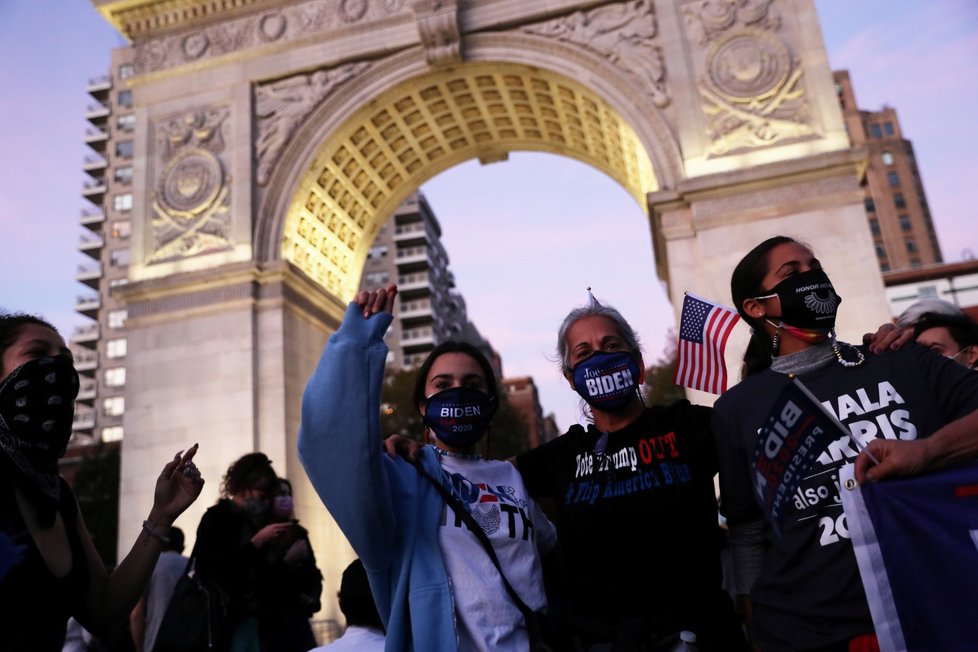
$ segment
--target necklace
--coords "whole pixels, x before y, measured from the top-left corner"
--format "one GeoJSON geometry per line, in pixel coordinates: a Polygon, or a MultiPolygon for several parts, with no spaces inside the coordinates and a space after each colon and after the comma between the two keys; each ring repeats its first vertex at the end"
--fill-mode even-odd
{"type": "Polygon", "coordinates": [[[858,348],[845,342],[839,342],[835,335],[834,329],[831,334],[832,350],[838,362],[844,367],[851,368],[861,366],[865,361],[865,356],[858,348]],[[856,356],[855,360],[846,359],[843,355],[841,350],[840,345],[844,345],[849,351],[855,352],[856,356]]]}
{"type": "Polygon", "coordinates": [[[445,450],[434,446],[436,453],[442,456],[468,460],[482,460],[481,456],[477,453],[465,453],[445,450]]]}

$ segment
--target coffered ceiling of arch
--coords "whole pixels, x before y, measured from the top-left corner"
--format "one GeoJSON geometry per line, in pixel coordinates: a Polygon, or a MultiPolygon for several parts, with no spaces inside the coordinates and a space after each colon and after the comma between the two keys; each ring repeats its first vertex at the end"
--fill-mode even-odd
{"type": "MultiPolygon", "coordinates": [[[[541,69],[511,64],[471,63],[452,69],[429,73],[391,89],[365,105],[325,141],[298,184],[284,224],[282,256],[344,302],[355,295],[363,262],[381,222],[418,186],[441,171],[474,157],[486,162],[503,160],[510,151],[545,151],[574,158],[601,170],[620,183],[643,206],[645,194],[658,189],[651,162],[633,129],[599,96],[573,80],[541,69]]],[[[587,189],[568,188],[568,192],[581,192],[587,189]]]]}

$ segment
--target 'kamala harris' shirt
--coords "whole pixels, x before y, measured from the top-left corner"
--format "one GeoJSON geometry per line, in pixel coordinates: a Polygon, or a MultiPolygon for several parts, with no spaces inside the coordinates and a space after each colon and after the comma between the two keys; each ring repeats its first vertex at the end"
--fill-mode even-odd
{"type": "MultiPolygon", "coordinates": [[[[858,449],[848,436],[841,436],[826,446],[798,487],[787,508],[780,539],[768,531],[762,569],[751,591],[753,611],[752,630],[764,651],[812,649],[829,645],[874,630],[851,544],[839,492],[839,468],[857,457],[858,449]]],[[[863,444],[875,438],[910,440],[926,437],[948,423],[978,409],[978,374],[916,344],[879,356],[865,352],[865,364],[847,369],[833,359],[797,377],[863,444]]],[[[746,378],[719,398],[714,406],[713,428],[720,456],[721,505],[730,527],[762,517],[751,482],[752,465],[759,431],[789,376],[769,369],[746,378]]]]}

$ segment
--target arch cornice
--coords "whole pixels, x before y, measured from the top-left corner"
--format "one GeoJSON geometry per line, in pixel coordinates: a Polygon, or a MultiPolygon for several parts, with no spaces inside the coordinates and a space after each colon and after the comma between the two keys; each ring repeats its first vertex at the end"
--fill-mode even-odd
{"type": "MultiPolygon", "coordinates": [[[[584,86],[602,98],[634,131],[652,163],[659,190],[673,188],[682,178],[682,160],[679,145],[664,111],[655,106],[649,98],[636,89],[637,85],[627,72],[579,46],[539,36],[512,32],[489,32],[466,35],[464,47],[465,63],[496,62],[528,66],[545,70],[564,76],[584,86]]],[[[370,64],[353,82],[344,83],[315,110],[295,133],[277,163],[259,205],[255,236],[255,253],[260,261],[279,260],[284,222],[301,179],[325,142],[346,124],[360,109],[391,88],[430,72],[420,48],[414,47],[370,64]]]]}

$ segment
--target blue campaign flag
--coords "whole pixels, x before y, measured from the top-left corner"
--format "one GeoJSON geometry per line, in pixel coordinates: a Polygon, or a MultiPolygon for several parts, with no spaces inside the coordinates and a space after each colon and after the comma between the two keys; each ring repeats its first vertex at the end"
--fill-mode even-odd
{"type": "Polygon", "coordinates": [[[841,469],[842,497],[847,523],[882,652],[961,652],[978,650],[978,462],[966,466],[905,479],[895,479],[859,486],[853,480],[853,465],[841,469]]]}
{"type": "MultiPolygon", "coordinates": [[[[824,408],[799,379],[792,377],[787,383],[775,402],[760,432],[754,456],[752,480],[757,500],[772,524],[775,532],[779,532],[795,492],[814,462],[831,442],[843,436],[852,436],[849,430],[824,408]]],[[[857,441],[857,447],[862,449],[862,444],[857,441]]]]}

